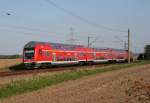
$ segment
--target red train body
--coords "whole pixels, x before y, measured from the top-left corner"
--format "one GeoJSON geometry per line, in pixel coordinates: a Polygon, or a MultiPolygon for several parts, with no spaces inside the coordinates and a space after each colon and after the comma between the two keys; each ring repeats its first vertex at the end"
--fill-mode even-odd
{"type": "Polygon", "coordinates": [[[31,41],[24,46],[23,53],[23,62],[27,68],[33,68],[46,67],[54,65],[65,64],[83,64],[88,63],[105,62],[114,61],[118,62],[122,61],[126,61],[128,56],[128,52],[124,50],[110,49],[89,48],[79,45],[71,45],[67,44],[55,43],[39,42],[31,41]]]}

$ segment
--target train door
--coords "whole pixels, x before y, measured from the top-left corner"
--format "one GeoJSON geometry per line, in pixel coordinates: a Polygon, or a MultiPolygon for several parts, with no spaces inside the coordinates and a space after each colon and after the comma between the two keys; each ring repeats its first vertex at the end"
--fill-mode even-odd
{"type": "Polygon", "coordinates": [[[94,52],[94,60],[96,60],[96,52],[94,52]]]}
{"type": "Polygon", "coordinates": [[[56,61],[56,53],[52,53],[52,61],[56,61]]]}

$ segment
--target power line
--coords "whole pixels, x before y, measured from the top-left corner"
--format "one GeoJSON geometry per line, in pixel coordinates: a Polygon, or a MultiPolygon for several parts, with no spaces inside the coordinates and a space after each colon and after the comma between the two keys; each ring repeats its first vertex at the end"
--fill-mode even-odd
{"type": "Polygon", "coordinates": [[[26,32],[13,30],[8,29],[4,29],[0,28],[0,31],[11,32],[18,33],[16,34],[20,33],[18,34],[22,33],[20,34],[30,35],[30,36],[34,34],[32,33],[26,32]]]}
{"type": "Polygon", "coordinates": [[[41,36],[45,36],[46,35],[47,36],[60,37],[63,35],[57,35],[59,34],[55,32],[51,32],[44,30],[42,30],[38,28],[30,28],[25,26],[21,26],[9,25],[0,25],[0,29],[3,31],[10,32],[14,32],[24,34],[28,35],[26,34],[32,35],[41,36]],[[37,34],[44,34],[42,35],[35,35],[37,34]],[[26,31],[21,31],[24,30],[26,31]]]}
{"type": "Polygon", "coordinates": [[[58,5],[51,0],[45,0],[46,2],[58,9],[66,13],[67,14],[68,14],[77,19],[90,25],[98,28],[102,28],[107,30],[110,31],[123,32],[128,32],[125,30],[115,29],[104,26],[98,24],[94,22],[92,22],[74,13],[58,5]]]}
{"type": "Polygon", "coordinates": [[[23,29],[29,31],[35,31],[33,32],[37,31],[36,32],[49,33],[56,33],[54,32],[50,32],[43,30],[42,30],[38,28],[31,28],[23,26],[19,26],[11,25],[5,25],[7,24],[1,25],[0,23],[1,28],[4,27],[18,29],[23,29]]]}
{"type": "MultiPolygon", "coordinates": [[[[34,33],[28,32],[24,31],[26,32],[17,30],[11,29],[4,29],[0,28],[0,31],[11,32],[13,32],[19,34],[30,35],[34,36],[32,35],[37,36],[43,36],[43,35],[38,35],[39,33],[34,33]]],[[[61,36],[59,35],[60,36],[53,34],[47,34],[49,35],[45,35],[44,36],[48,36],[57,37],[57,38],[61,36]]],[[[40,33],[40,34],[41,34],[42,33],[40,33]]]]}

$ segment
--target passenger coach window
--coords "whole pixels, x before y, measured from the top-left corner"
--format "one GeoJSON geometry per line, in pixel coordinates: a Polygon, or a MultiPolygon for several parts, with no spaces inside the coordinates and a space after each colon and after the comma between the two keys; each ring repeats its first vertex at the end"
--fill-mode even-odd
{"type": "Polygon", "coordinates": [[[46,56],[50,56],[50,54],[47,50],[46,55],[46,56]]]}
{"type": "Polygon", "coordinates": [[[85,54],[81,52],[80,55],[81,56],[85,56],[85,54]]]}
{"type": "Polygon", "coordinates": [[[39,49],[39,55],[42,55],[42,49],[39,49]]]}
{"type": "Polygon", "coordinates": [[[50,56],[50,53],[47,51],[45,51],[43,52],[44,56],[50,56]]]}

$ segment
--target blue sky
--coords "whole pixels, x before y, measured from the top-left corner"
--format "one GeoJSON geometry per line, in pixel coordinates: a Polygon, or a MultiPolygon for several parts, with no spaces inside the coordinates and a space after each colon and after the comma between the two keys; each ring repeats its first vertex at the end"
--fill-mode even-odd
{"type": "Polygon", "coordinates": [[[43,41],[56,42],[69,43],[70,32],[70,28],[72,27],[74,36],[76,40],[76,44],[80,44],[87,45],[87,37],[91,35],[91,41],[96,41],[90,46],[96,47],[100,47],[123,48],[124,44],[122,41],[127,41],[127,31],[128,27],[131,30],[132,50],[140,53],[143,49],[144,45],[150,43],[150,12],[149,14],[150,8],[150,0],[49,0],[54,2],[58,7],[62,7],[66,10],[91,22],[93,23],[90,24],[82,20],[75,16],[70,15],[62,10],[57,8],[49,3],[48,0],[1,0],[0,3],[0,54],[7,54],[22,53],[22,49],[25,44],[29,41],[43,41]],[[6,13],[10,13],[12,15],[7,15],[6,13]],[[121,31],[126,31],[126,32],[119,32],[121,31]]]}

